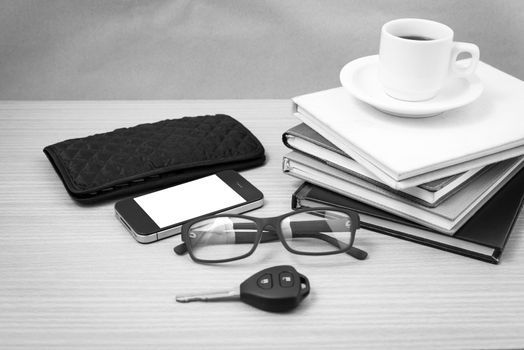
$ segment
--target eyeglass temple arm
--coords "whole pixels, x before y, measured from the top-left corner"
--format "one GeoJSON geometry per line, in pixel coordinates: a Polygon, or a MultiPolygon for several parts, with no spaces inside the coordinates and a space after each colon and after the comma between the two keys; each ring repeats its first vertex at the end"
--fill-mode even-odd
{"type": "MultiPolygon", "coordinates": [[[[337,247],[341,247],[341,242],[335,238],[319,232],[318,231],[329,229],[325,222],[321,221],[315,222],[311,221],[306,224],[302,224],[296,227],[298,223],[294,223],[294,227],[293,231],[298,230],[302,232],[298,233],[294,232],[292,234],[293,237],[306,237],[319,239],[337,247]]],[[[253,243],[257,234],[252,230],[257,227],[250,223],[237,223],[235,226],[236,233],[235,238],[235,243],[239,244],[246,243],[253,243]],[[250,231],[242,232],[237,231],[242,229],[250,231]]],[[[269,242],[279,240],[278,236],[274,229],[265,229],[262,234],[261,243],[269,242]]],[[[347,252],[347,254],[359,260],[365,260],[368,254],[364,251],[352,245],[347,252]]],[[[185,242],[173,248],[177,255],[182,255],[187,252],[187,248],[185,242]]]]}

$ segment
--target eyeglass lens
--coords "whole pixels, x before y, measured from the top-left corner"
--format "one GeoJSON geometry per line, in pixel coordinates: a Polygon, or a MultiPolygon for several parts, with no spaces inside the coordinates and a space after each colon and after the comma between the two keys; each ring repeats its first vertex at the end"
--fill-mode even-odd
{"type": "Polygon", "coordinates": [[[345,249],[351,244],[352,238],[352,222],[351,217],[347,214],[342,212],[325,210],[312,210],[291,215],[285,218],[281,224],[281,231],[287,245],[293,250],[298,252],[317,253],[330,253],[340,251],[345,249]]]}
{"type": "Polygon", "coordinates": [[[257,231],[257,227],[256,223],[249,219],[234,217],[217,217],[203,220],[196,223],[189,228],[188,233],[193,255],[197,258],[203,260],[218,260],[236,258],[246,254],[253,248],[253,244],[257,231]],[[242,242],[243,237],[243,242],[251,244],[237,244],[242,242]]]}

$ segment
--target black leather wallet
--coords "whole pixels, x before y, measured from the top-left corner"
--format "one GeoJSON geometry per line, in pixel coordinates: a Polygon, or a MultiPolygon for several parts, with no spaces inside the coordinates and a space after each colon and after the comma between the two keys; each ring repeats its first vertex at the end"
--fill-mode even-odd
{"type": "Polygon", "coordinates": [[[128,128],[121,128],[110,132],[64,141],[45,147],[44,152],[54,167],[72,198],[79,202],[90,203],[147,191],[180,183],[228,169],[239,170],[261,165],[265,162],[264,148],[256,137],[238,121],[227,115],[219,114],[167,120],[149,124],[143,124],[128,128]]]}

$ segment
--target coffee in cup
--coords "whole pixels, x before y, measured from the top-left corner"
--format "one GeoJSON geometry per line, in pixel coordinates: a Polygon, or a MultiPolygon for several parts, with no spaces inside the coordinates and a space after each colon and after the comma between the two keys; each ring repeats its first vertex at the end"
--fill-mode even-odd
{"type": "Polygon", "coordinates": [[[446,80],[450,77],[455,78],[466,77],[474,73],[479,60],[479,49],[475,44],[458,42],[453,41],[453,30],[444,24],[424,19],[407,18],[390,21],[382,26],[379,55],[379,77],[385,92],[394,98],[407,101],[423,101],[433,98],[444,85],[446,80]],[[462,52],[468,54],[472,57],[467,65],[457,59],[462,52]]]}

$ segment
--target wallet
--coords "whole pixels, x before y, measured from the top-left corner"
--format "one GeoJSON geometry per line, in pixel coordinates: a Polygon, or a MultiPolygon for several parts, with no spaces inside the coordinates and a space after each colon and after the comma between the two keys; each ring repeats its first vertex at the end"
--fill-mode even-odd
{"type": "Polygon", "coordinates": [[[87,203],[95,203],[107,199],[125,196],[177,184],[225,170],[239,170],[253,167],[263,164],[265,160],[264,149],[261,143],[249,130],[231,116],[219,114],[166,120],[125,128],[81,138],[67,140],[45,147],[43,151],[57,172],[70,196],[78,202],[87,203]]]}

